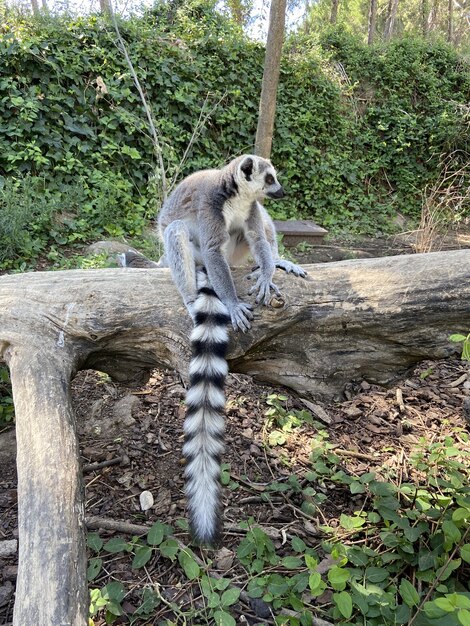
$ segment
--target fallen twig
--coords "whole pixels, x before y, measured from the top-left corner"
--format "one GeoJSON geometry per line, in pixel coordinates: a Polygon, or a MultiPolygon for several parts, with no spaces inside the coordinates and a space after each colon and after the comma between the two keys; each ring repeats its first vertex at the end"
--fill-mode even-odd
{"type": "Polygon", "coordinates": [[[102,462],[87,464],[83,466],[83,473],[87,473],[101,469],[111,466],[121,464],[123,460],[122,456],[111,459],[102,462]]]}

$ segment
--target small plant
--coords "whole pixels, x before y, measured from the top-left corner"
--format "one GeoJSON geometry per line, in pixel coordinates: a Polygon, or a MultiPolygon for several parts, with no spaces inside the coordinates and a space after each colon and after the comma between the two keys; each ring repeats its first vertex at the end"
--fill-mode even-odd
{"type": "Polygon", "coordinates": [[[462,348],[461,359],[466,361],[470,361],[470,332],[467,336],[460,334],[453,334],[449,337],[450,341],[457,343],[462,343],[462,348]]]}
{"type": "Polygon", "coordinates": [[[305,424],[312,424],[313,420],[311,415],[308,411],[302,410],[286,409],[285,404],[288,399],[287,397],[279,394],[272,394],[267,396],[266,403],[270,408],[264,413],[269,419],[268,427],[275,426],[274,430],[271,430],[268,436],[268,442],[270,446],[278,446],[285,444],[289,436],[295,429],[300,427],[305,424]]]}
{"type": "Polygon", "coordinates": [[[11,385],[8,368],[6,366],[0,365],[0,429],[14,420],[14,410],[11,385]]]}

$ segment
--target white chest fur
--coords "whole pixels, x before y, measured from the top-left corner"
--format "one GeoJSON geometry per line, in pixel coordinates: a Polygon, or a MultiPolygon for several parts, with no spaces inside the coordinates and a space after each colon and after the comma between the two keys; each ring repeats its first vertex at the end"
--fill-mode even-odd
{"type": "Polygon", "coordinates": [[[239,195],[232,199],[225,201],[222,211],[226,227],[228,232],[232,232],[235,230],[243,230],[243,225],[248,218],[250,213],[251,207],[253,201],[252,198],[247,198],[241,195],[239,195]]]}

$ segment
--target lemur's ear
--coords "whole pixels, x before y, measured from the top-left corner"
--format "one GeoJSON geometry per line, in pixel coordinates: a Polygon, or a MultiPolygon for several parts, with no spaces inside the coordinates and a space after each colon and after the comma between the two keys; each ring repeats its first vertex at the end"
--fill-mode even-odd
{"type": "Polygon", "coordinates": [[[244,173],[247,180],[250,181],[253,173],[254,163],[252,158],[250,157],[246,157],[242,162],[240,166],[241,171],[244,173]]]}

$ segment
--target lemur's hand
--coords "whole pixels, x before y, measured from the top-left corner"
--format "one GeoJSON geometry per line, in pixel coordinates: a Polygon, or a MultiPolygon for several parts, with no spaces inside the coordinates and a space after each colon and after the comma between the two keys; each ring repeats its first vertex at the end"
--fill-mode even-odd
{"type": "Polygon", "coordinates": [[[249,292],[249,294],[257,293],[256,300],[255,298],[256,303],[262,303],[267,306],[271,299],[271,290],[278,296],[281,296],[280,292],[277,286],[272,282],[270,278],[263,275],[259,269],[254,271],[246,277],[249,279],[256,279],[256,283],[252,287],[249,292]]]}
{"type": "Polygon", "coordinates": [[[232,325],[234,330],[240,330],[243,332],[247,332],[251,326],[251,321],[253,318],[252,307],[250,304],[239,302],[232,306],[227,307],[231,318],[232,325]]]}
{"type": "Polygon", "coordinates": [[[289,261],[280,259],[275,262],[276,267],[283,270],[287,273],[292,273],[297,276],[305,278],[307,275],[306,271],[301,267],[289,261]]]}

